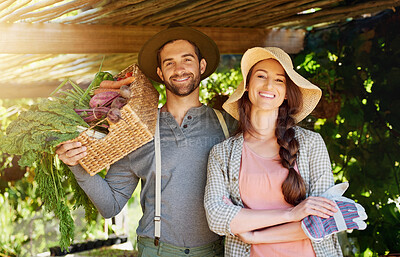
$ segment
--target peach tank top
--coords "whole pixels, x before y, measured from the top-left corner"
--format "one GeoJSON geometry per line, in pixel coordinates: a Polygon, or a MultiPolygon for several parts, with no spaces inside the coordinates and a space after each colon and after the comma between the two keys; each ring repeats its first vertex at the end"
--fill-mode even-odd
{"type": "MultiPolygon", "coordinates": [[[[243,202],[246,207],[252,209],[277,209],[291,207],[291,205],[285,201],[282,193],[281,186],[289,171],[281,165],[279,155],[271,158],[261,157],[251,150],[244,141],[242,153],[242,158],[239,179],[239,184],[240,194],[243,202]]],[[[313,248],[309,239],[281,243],[261,244],[254,244],[251,248],[251,257],[258,257],[264,256],[273,257],[277,256],[282,257],[294,257],[305,256],[316,257],[313,248]]]]}

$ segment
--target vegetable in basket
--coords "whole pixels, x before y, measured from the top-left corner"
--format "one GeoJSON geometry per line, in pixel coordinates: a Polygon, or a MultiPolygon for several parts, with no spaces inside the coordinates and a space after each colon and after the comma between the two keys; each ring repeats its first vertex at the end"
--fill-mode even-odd
{"type": "Polygon", "coordinates": [[[74,222],[71,216],[70,209],[74,209],[80,206],[84,207],[87,220],[93,220],[97,215],[97,211],[86,195],[76,182],[75,178],[66,165],[60,161],[55,154],[55,148],[59,143],[76,138],[80,134],[77,131],[77,126],[89,126],[74,112],[71,102],[61,102],[56,99],[45,99],[19,115],[17,119],[10,123],[6,130],[6,136],[3,136],[0,141],[0,147],[1,151],[6,153],[20,156],[19,165],[34,168],[35,175],[35,179],[38,185],[39,194],[44,203],[44,207],[46,211],[53,212],[60,221],[59,229],[61,233],[60,244],[61,248],[66,248],[72,243],[74,236],[74,222]],[[68,180],[72,193],[65,191],[62,185],[64,180],[68,180]]]}
{"type": "MultiPolygon", "coordinates": [[[[56,146],[62,142],[73,140],[78,137],[82,130],[88,130],[91,125],[107,118],[110,112],[110,122],[117,122],[119,109],[128,101],[123,100],[119,92],[109,92],[93,95],[95,90],[99,88],[102,81],[107,80],[115,80],[110,73],[98,71],[87,89],[83,89],[68,79],[63,82],[48,98],[31,107],[28,111],[23,112],[7,127],[5,136],[0,136],[0,150],[5,153],[21,156],[19,165],[33,168],[35,173],[35,180],[37,181],[39,194],[43,201],[45,210],[53,212],[60,221],[59,229],[61,234],[59,243],[61,248],[66,249],[70,246],[74,238],[74,221],[69,210],[84,206],[86,219],[90,221],[97,217],[97,210],[79,185],[68,167],[60,161],[55,153],[56,146]],[[61,90],[68,82],[73,89],[61,90]],[[61,185],[67,180],[70,188],[65,188],[61,185]]],[[[96,124],[101,128],[107,127],[107,124],[96,124]]],[[[121,85],[129,80],[120,80],[121,85]]],[[[134,77],[129,77],[130,81],[134,77]]]]}
{"type": "Polygon", "coordinates": [[[121,119],[116,116],[118,110],[111,110],[114,109],[121,109],[125,105],[131,97],[131,91],[127,83],[131,84],[134,80],[134,77],[125,75],[125,78],[121,80],[117,80],[113,81],[105,80],[101,82],[99,87],[94,92],[94,96],[90,99],[89,103],[90,109],[75,109],[76,112],[89,124],[90,128],[96,130],[100,132],[105,132],[102,128],[108,128],[108,124],[106,124],[106,116],[108,121],[115,123],[121,119]],[[105,88],[104,85],[111,85],[110,88],[105,88]],[[114,82],[119,84],[111,84],[114,82]],[[110,116],[107,112],[111,112],[110,116]],[[99,92],[97,90],[103,90],[99,92]],[[106,82],[106,84],[102,83],[106,82]]]}
{"type": "Polygon", "coordinates": [[[124,85],[128,85],[132,83],[135,79],[134,77],[127,77],[121,80],[113,81],[115,80],[103,80],[100,84],[99,88],[120,89],[119,88],[124,85]]]}

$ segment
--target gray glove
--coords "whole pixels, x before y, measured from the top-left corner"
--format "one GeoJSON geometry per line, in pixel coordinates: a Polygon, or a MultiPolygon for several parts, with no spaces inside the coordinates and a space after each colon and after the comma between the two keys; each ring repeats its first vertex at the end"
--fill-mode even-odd
{"type": "Polygon", "coordinates": [[[308,216],[302,220],[302,228],[306,235],[312,240],[317,242],[332,234],[342,231],[356,229],[361,230],[365,229],[367,225],[364,221],[367,217],[365,210],[361,205],[346,197],[342,196],[347,189],[349,184],[345,182],[333,186],[320,196],[327,198],[336,202],[338,211],[332,216],[328,218],[323,218],[312,215],[308,216]]]}

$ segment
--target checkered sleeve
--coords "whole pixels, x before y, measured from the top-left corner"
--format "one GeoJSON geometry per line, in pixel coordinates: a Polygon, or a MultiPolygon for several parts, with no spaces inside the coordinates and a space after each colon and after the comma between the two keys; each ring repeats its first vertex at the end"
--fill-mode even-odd
{"type": "Polygon", "coordinates": [[[240,211],[241,207],[230,202],[230,196],[228,188],[229,182],[227,171],[227,160],[229,157],[229,150],[224,146],[228,143],[225,141],[215,146],[214,146],[209,155],[207,174],[207,181],[205,191],[204,202],[207,220],[210,228],[212,231],[220,235],[232,235],[230,228],[231,221],[236,215],[240,211]]]}
{"type": "MultiPolygon", "coordinates": [[[[309,188],[308,194],[311,196],[319,196],[329,188],[334,185],[334,180],[329,155],[323,139],[320,134],[308,130],[304,130],[305,134],[303,138],[307,141],[308,149],[309,175],[310,175],[309,188]]],[[[337,237],[334,233],[320,242],[312,242],[313,247],[317,257],[332,257],[343,256],[337,237]]]]}
{"type": "Polygon", "coordinates": [[[310,145],[309,159],[310,179],[309,195],[314,196],[318,196],[334,185],[334,180],[329,155],[325,143],[320,134],[313,132],[309,131],[310,135],[311,144],[310,145]]]}

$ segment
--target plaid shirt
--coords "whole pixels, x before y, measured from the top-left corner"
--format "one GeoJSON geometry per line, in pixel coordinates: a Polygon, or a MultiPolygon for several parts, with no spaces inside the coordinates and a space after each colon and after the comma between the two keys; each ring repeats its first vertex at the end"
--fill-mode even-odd
{"type": "MultiPolygon", "coordinates": [[[[239,136],[230,138],[214,146],[210,153],[208,165],[207,182],[204,200],[206,213],[209,226],[211,230],[220,235],[225,235],[225,256],[250,256],[250,251],[251,245],[244,243],[236,236],[231,233],[230,224],[235,215],[244,207],[240,197],[239,186],[239,173],[241,160],[242,148],[244,139],[242,133],[239,136]],[[234,205],[228,205],[223,202],[224,196],[231,200],[234,205]]],[[[300,146],[297,158],[297,163],[299,171],[306,184],[307,196],[316,196],[320,195],[333,185],[334,181],[329,156],[324,142],[322,138],[319,134],[299,127],[295,127],[295,136],[298,141],[300,146]]],[[[311,242],[317,257],[330,257],[343,256],[336,234],[331,236],[318,243],[311,242]]]]}

